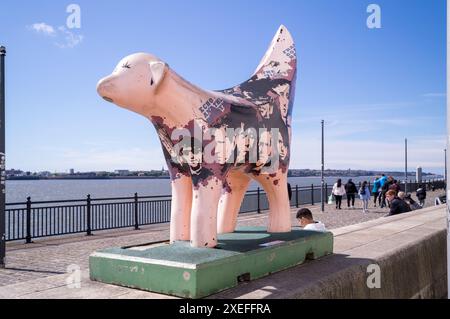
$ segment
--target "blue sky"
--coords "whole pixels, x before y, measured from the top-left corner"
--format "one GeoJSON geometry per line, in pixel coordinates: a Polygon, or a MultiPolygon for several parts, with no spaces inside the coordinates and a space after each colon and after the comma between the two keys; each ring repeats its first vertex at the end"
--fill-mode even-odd
{"type": "Polygon", "coordinates": [[[326,164],[328,168],[392,169],[403,170],[403,140],[409,138],[409,162],[411,169],[420,164],[425,171],[442,172],[445,143],[446,82],[445,63],[446,49],[445,0],[373,0],[237,1],[176,0],[168,1],[40,1],[3,0],[0,15],[0,44],[7,46],[7,167],[35,171],[101,170],[128,169],[144,170],[159,169],[165,164],[154,128],[147,119],[101,100],[95,91],[97,80],[110,73],[121,58],[136,51],[153,53],[168,63],[178,73],[193,83],[208,89],[225,89],[248,79],[261,59],[280,24],[285,24],[295,38],[299,60],[299,69],[294,114],[294,136],[291,168],[320,168],[320,119],[326,120],[326,164]],[[81,7],[81,29],[57,29],[67,23],[66,7],[73,2],[81,7]],[[375,3],[381,7],[382,29],[367,29],[367,5],[375,3]]]}

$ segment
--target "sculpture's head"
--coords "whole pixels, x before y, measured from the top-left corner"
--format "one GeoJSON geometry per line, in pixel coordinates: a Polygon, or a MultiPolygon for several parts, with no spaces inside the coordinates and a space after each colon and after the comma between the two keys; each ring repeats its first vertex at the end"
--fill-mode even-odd
{"type": "Polygon", "coordinates": [[[153,99],[157,89],[163,80],[167,67],[165,63],[150,54],[138,53],[126,57],[119,62],[112,74],[100,80],[97,86],[97,91],[100,96],[107,101],[140,114],[146,115],[146,109],[153,99]]]}

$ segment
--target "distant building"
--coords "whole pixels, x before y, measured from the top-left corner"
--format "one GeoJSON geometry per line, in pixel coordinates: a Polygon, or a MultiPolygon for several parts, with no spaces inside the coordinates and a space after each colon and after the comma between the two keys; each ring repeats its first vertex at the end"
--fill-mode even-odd
{"type": "Polygon", "coordinates": [[[38,175],[44,177],[48,177],[52,176],[52,173],[48,171],[42,171],[44,172],[39,172],[38,175]]]}
{"type": "Polygon", "coordinates": [[[128,176],[130,175],[130,171],[128,170],[115,170],[115,174],[119,175],[120,176],[128,176]]]}
{"type": "Polygon", "coordinates": [[[416,181],[419,183],[423,182],[422,181],[422,175],[423,175],[422,171],[422,167],[418,166],[416,170],[416,181]]]}
{"type": "Polygon", "coordinates": [[[95,175],[101,177],[105,177],[110,175],[110,173],[105,171],[100,171],[102,172],[98,172],[94,173],[97,174],[95,175]]]}
{"type": "Polygon", "coordinates": [[[74,169],[70,169],[69,173],[71,174],[69,175],[74,175],[75,173],[74,169]]]}
{"type": "Polygon", "coordinates": [[[7,177],[22,176],[24,175],[24,172],[20,170],[10,169],[11,170],[6,170],[6,172],[5,172],[7,177]]]}

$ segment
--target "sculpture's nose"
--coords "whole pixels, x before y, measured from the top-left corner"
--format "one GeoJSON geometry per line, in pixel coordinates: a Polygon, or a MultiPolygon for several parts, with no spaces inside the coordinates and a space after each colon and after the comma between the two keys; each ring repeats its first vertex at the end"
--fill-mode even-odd
{"type": "Polygon", "coordinates": [[[108,77],[100,80],[97,85],[97,91],[100,96],[105,100],[112,103],[114,102],[112,94],[113,92],[113,86],[110,79],[108,77]]]}

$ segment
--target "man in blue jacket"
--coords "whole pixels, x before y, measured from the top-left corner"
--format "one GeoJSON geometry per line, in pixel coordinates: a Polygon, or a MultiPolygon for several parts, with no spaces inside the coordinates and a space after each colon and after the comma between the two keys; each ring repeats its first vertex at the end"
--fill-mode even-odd
{"type": "Polygon", "coordinates": [[[381,205],[381,195],[380,197],[381,187],[380,178],[377,176],[374,181],[372,192],[372,194],[374,197],[374,207],[378,206],[377,205],[377,198],[378,200],[378,204],[381,205]]]}

